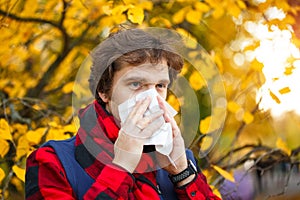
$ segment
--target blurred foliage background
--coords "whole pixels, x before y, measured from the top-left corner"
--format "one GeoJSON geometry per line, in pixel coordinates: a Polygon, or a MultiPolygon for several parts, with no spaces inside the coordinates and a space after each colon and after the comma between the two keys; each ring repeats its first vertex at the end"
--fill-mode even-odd
{"type": "MultiPolygon", "coordinates": [[[[180,76],[189,81],[190,87],[196,91],[200,107],[200,117],[197,137],[190,146],[199,159],[199,163],[210,184],[216,193],[227,200],[242,191],[246,200],[247,191],[251,193],[253,199],[295,199],[300,197],[300,177],[299,173],[300,151],[300,109],[299,105],[300,99],[300,61],[299,41],[300,33],[299,22],[300,2],[296,0],[172,0],[168,1],[126,0],[109,1],[102,0],[0,0],[0,106],[0,199],[24,199],[24,181],[26,157],[48,139],[66,139],[77,133],[73,117],[72,98],[74,82],[78,69],[91,50],[120,25],[130,27],[156,27],[172,29],[201,44],[217,67],[217,71],[205,71],[212,76],[204,78],[213,79],[217,75],[221,77],[226,96],[220,103],[225,107],[227,113],[224,123],[218,119],[218,113],[214,112],[206,82],[200,74],[196,73],[186,64],[180,76]],[[203,157],[199,156],[199,151],[213,148],[210,152],[203,157]],[[222,131],[219,138],[211,137],[215,131],[222,131]]],[[[170,94],[168,100],[178,111],[183,102],[170,94]]],[[[183,137],[189,137],[189,133],[185,132],[183,137]]]]}

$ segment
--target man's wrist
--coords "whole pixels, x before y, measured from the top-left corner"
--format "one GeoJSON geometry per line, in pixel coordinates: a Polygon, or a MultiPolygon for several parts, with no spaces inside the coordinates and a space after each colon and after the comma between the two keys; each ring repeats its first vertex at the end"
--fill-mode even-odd
{"type": "Polygon", "coordinates": [[[188,160],[187,167],[179,173],[175,174],[170,174],[169,177],[173,184],[178,185],[176,186],[181,186],[186,184],[190,182],[194,179],[196,174],[197,174],[197,168],[196,168],[191,160],[188,160]]]}

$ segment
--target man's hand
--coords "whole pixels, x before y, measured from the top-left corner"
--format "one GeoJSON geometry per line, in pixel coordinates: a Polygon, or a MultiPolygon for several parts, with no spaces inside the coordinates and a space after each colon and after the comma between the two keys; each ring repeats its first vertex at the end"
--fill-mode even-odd
{"type": "Polygon", "coordinates": [[[164,121],[160,118],[163,114],[163,110],[159,110],[147,116],[144,115],[151,101],[151,97],[148,97],[143,100],[137,102],[137,103],[128,117],[125,122],[121,124],[121,128],[117,139],[114,145],[114,152],[115,156],[113,160],[113,163],[122,167],[128,171],[132,173],[135,169],[139,162],[143,151],[143,146],[147,138],[151,137],[153,133],[157,131],[163,125],[164,121]]]}
{"type": "MultiPolygon", "coordinates": [[[[187,168],[188,165],[185,150],[185,145],[179,128],[175,120],[170,114],[166,108],[164,104],[164,99],[163,101],[162,97],[158,96],[158,101],[160,106],[164,111],[164,118],[166,122],[171,124],[173,136],[173,148],[171,153],[170,154],[170,160],[168,157],[157,152],[157,159],[161,167],[166,170],[169,174],[174,175],[178,174],[187,168]]],[[[189,177],[181,182],[179,182],[177,186],[180,186],[185,184],[193,180],[194,176],[194,175],[189,177]]]]}

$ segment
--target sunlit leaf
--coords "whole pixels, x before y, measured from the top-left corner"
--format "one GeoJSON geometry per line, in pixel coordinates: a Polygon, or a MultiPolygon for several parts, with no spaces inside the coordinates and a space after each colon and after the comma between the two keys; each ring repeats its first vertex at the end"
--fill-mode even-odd
{"type": "Polygon", "coordinates": [[[28,141],[34,144],[35,144],[35,145],[40,143],[41,139],[45,133],[46,132],[46,128],[39,128],[35,130],[30,130],[26,133],[26,137],[28,141]]]}
{"type": "Polygon", "coordinates": [[[216,171],[226,179],[232,182],[235,182],[235,180],[232,174],[219,167],[215,165],[211,165],[216,171]]]}
{"type": "Polygon", "coordinates": [[[151,1],[145,1],[137,5],[143,9],[150,11],[153,9],[153,2],[151,1]]]}
{"type": "Polygon", "coordinates": [[[241,107],[241,106],[235,102],[233,101],[229,101],[227,104],[227,108],[230,112],[235,113],[242,108],[241,107]]]}
{"type": "Polygon", "coordinates": [[[250,124],[252,121],[253,123],[254,117],[252,114],[253,113],[251,113],[247,111],[245,113],[244,111],[243,120],[246,124],[250,124]]]}
{"type": "Polygon", "coordinates": [[[281,102],[279,98],[270,90],[269,89],[269,93],[271,97],[276,103],[280,104],[281,102]]]}
{"type": "Polygon", "coordinates": [[[187,14],[186,15],[186,19],[189,23],[194,24],[196,25],[200,23],[202,17],[202,13],[200,11],[192,10],[193,9],[189,10],[187,14]]]}
{"type": "Polygon", "coordinates": [[[0,138],[4,139],[5,140],[12,140],[12,137],[10,127],[7,121],[5,120],[7,119],[1,118],[0,121],[0,138]]]}
{"type": "Polygon", "coordinates": [[[127,13],[128,17],[128,19],[134,23],[141,24],[142,24],[142,23],[144,19],[144,10],[142,8],[135,6],[136,7],[129,8],[127,13]]]}
{"type": "Polygon", "coordinates": [[[205,135],[205,136],[202,140],[200,146],[201,151],[205,151],[207,150],[212,146],[213,142],[213,138],[211,136],[205,135]]]}
{"type": "Polygon", "coordinates": [[[4,156],[8,153],[9,149],[9,144],[6,140],[0,139],[0,157],[3,158],[4,158],[4,156]]]}
{"type": "Polygon", "coordinates": [[[195,90],[200,90],[204,85],[205,87],[205,81],[200,74],[196,71],[195,71],[190,75],[189,80],[191,87],[195,90]]]}
{"type": "Polygon", "coordinates": [[[210,11],[210,6],[209,6],[206,4],[202,2],[196,2],[194,5],[194,6],[196,9],[197,10],[201,12],[206,12],[210,11]]]}
{"type": "Polygon", "coordinates": [[[5,173],[1,167],[0,170],[0,185],[5,177],[5,173]]]}
{"type": "Polygon", "coordinates": [[[24,182],[25,182],[25,169],[18,167],[20,166],[14,165],[12,168],[14,173],[15,173],[18,178],[24,182]]]}
{"type": "Polygon", "coordinates": [[[224,10],[222,7],[215,7],[212,13],[213,18],[218,19],[223,16],[225,11],[224,10]]]}
{"type": "Polygon", "coordinates": [[[287,75],[291,75],[292,74],[294,69],[296,68],[292,66],[290,67],[286,67],[285,70],[284,74],[287,75]]]}
{"type": "Polygon", "coordinates": [[[200,121],[200,132],[205,134],[206,133],[210,132],[211,120],[211,116],[209,116],[204,119],[200,121]]]}
{"type": "Polygon", "coordinates": [[[279,90],[280,95],[281,94],[285,94],[290,92],[291,91],[289,87],[285,87],[279,90]]]}
{"type": "Polygon", "coordinates": [[[211,189],[212,189],[213,193],[221,199],[222,199],[222,196],[220,192],[217,187],[213,186],[215,185],[210,185],[211,189]]]}
{"type": "Polygon", "coordinates": [[[172,16],[172,20],[174,24],[178,24],[183,22],[185,18],[186,14],[186,12],[187,8],[184,8],[178,11],[172,16]]]}
{"type": "Polygon", "coordinates": [[[255,70],[256,71],[261,72],[264,66],[262,63],[257,61],[257,59],[254,59],[252,63],[251,64],[251,68],[255,70]]]}
{"type": "Polygon", "coordinates": [[[180,110],[180,104],[178,100],[175,95],[169,95],[167,101],[177,112],[180,110]]]}
{"type": "Polygon", "coordinates": [[[62,88],[62,92],[66,94],[72,92],[74,84],[74,82],[72,81],[70,82],[63,86],[65,87],[62,88]]]}
{"type": "Polygon", "coordinates": [[[288,154],[286,155],[291,155],[291,150],[288,146],[285,141],[281,140],[283,139],[279,137],[278,139],[277,137],[276,146],[276,147],[280,149],[286,153],[288,154]]]}

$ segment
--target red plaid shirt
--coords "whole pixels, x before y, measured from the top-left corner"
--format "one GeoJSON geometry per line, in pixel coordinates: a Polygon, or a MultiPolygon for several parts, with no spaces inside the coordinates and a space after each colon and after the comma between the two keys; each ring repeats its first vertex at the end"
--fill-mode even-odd
{"type": "MultiPolygon", "coordinates": [[[[77,161],[85,171],[95,181],[84,195],[83,199],[133,199],[152,200],[159,199],[159,195],[155,189],[156,184],[156,171],[148,170],[154,167],[154,161],[148,153],[144,153],[135,173],[131,174],[112,164],[113,152],[113,143],[116,139],[118,134],[118,128],[115,123],[112,116],[107,113],[96,101],[95,103],[80,111],[80,118],[81,126],[76,136],[75,149],[75,156],[77,161]],[[150,171],[145,173],[137,173],[140,171],[150,171]],[[91,148],[86,149],[88,143],[91,148]]],[[[76,199],[76,195],[71,186],[67,178],[66,172],[54,150],[50,147],[41,147],[32,153],[27,159],[26,180],[26,200],[49,199],[61,199],[65,200],[72,199],[76,199]]],[[[174,191],[176,192],[178,199],[213,199],[218,200],[219,198],[213,194],[203,174],[199,173],[191,183],[182,187],[174,187],[174,191]]]]}

